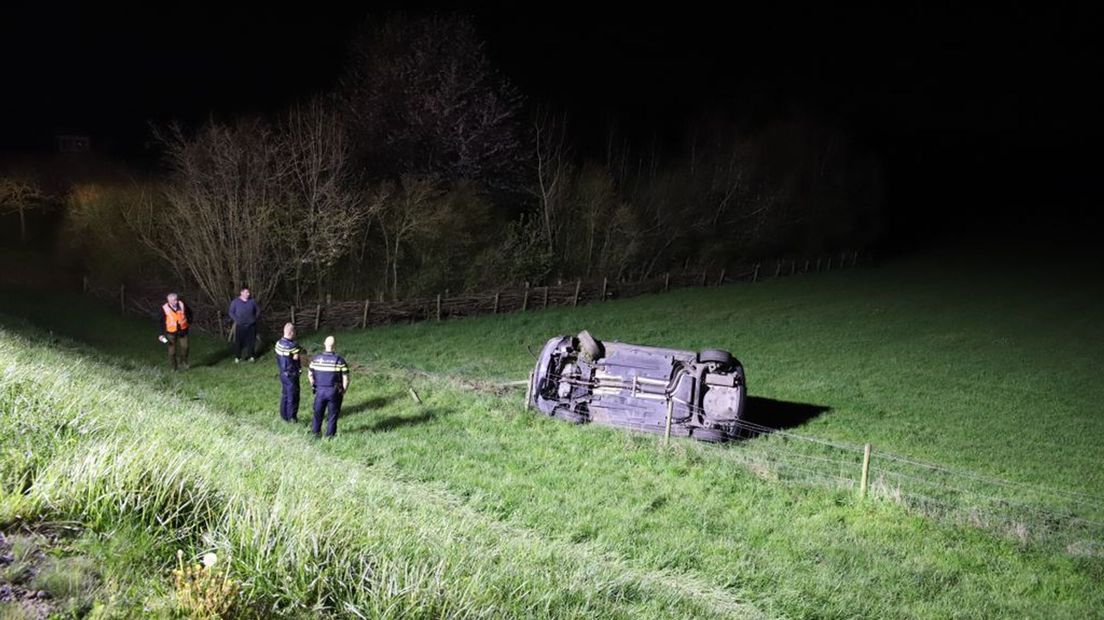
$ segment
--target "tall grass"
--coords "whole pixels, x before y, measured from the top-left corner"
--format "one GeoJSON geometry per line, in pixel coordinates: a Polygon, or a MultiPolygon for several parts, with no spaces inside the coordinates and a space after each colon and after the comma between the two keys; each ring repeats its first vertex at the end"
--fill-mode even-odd
{"type": "Polygon", "coordinates": [[[247,604],[257,615],[323,613],[370,617],[511,617],[566,616],[711,617],[755,615],[755,610],[728,592],[673,573],[638,570],[598,550],[541,539],[527,532],[487,519],[438,486],[394,480],[370,471],[350,471],[342,460],[318,454],[306,438],[251,431],[203,407],[151,392],[72,356],[50,351],[40,345],[5,333],[0,336],[0,354],[9,364],[3,375],[4,400],[0,420],[20,442],[4,444],[5,471],[17,473],[21,484],[5,487],[0,502],[0,520],[71,519],[97,530],[108,530],[120,522],[134,522],[189,550],[212,550],[229,560],[232,573],[244,582],[247,604]],[[113,394],[108,403],[100,395],[113,394]]]}

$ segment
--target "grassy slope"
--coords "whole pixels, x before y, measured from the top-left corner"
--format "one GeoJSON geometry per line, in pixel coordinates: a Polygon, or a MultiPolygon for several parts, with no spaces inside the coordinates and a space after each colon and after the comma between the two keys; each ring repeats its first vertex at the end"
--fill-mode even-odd
{"type": "Polygon", "coordinates": [[[385,470],[353,467],[339,456],[325,454],[307,437],[252,426],[194,403],[146,389],[141,375],[128,380],[98,363],[0,332],[0,354],[8,363],[2,386],[4,493],[0,495],[0,521],[37,516],[78,521],[100,532],[135,526],[162,539],[149,547],[171,563],[165,542],[217,549],[249,587],[254,605],[296,615],[324,609],[385,617],[530,617],[536,615],[640,617],[755,617],[758,613],[729,592],[687,574],[636,568],[592,545],[544,539],[523,528],[473,509],[440,485],[396,479],[385,470]],[[17,493],[7,485],[28,475],[34,480],[27,493],[17,493]]]}
{"type": "MultiPolygon", "coordinates": [[[[612,555],[638,571],[675,571],[776,614],[825,617],[993,615],[1078,616],[1102,605],[1100,561],[1052,554],[904,515],[889,505],[856,506],[839,494],[767,484],[732,466],[721,451],[689,444],[661,454],[652,440],[605,429],[577,428],[523,414],[515,404],[420,381],[427,405],[419,409],[404,397],[405,384],[381,376],[358,378],[339,441],[307,449],[338,461],[345,472],[362,472],[441,489],[481,517],[527,532],[550,545],[584,546],[612,555]]],[[[354,361],[384,362],[472,376],[514,378],[528,371],[527,343],[535,348],[546,336],[587,326],[600,336],[685,347],[729,346],[746,362],[757,395],[830,406],[833,410],[804,426],[800,432],[876,442],[879,446],[1029,481],[1056,479],[1073,488],[1099,494],[1101,483],[1092,461],[1099,456],[1100,417],[1093,416],[1101,332],[1089,319],[1101,303],[1097,291],[1070,293],[1064,287],[1024,287],[1024,278],[989,279],[981,291],[979,274],[964,270],[951,280],[934,281],[930,263],[918,262],[870,272],[845,273],[633,300],[582,309],[368,331],[343,337],[340,348],[354,361]],[[1065,449],[1038,454],[1054,443],[1065,449]],[[703,321],[685,321],[689,309],[703,321]]],[[[150,375],[152,383],[201,401],[241,424],[243,436],[300,435],[275,421],[271,359],[258,366],[234,368],[225,362],[180,376],[150,375]]],[[[161,361],[148,329],[92,312],[93,320],[74,324],[71,304],[7,295],[1,306],[84,340],[138,368],[161,361]]],[[[196,358],[218,351],[216,343],[201,341],[196,358]]]]}

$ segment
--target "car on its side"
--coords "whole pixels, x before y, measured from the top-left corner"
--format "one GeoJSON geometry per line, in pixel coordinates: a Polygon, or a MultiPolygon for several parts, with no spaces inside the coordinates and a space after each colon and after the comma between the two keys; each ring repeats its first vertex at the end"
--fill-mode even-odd
{"type": "Polygon", "coordinates": [[[665,432],[670,414],[671,435],[688,436],[702,441],[721,442],[735,435],[746,405],[746,383],[743,365],[728,351],[711,349],[698,352],[639,345],[612,341],[600,342],[584,331],[577,336],[557,336],[547,341],[539,356],[528,386],[527,404],[548,415],[574,423],[595,423],[655,433],[665,432]]]}

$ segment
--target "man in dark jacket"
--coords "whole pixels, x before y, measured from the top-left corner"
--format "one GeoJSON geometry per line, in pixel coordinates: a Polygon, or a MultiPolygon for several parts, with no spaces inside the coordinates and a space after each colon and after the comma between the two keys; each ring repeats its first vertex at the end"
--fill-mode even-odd
{"type": "Polygon", "coordinates": [[[256,324],[260,315],[260,311],[256,302],[251,298],[248,286],[241,289],[240,296],[231,302],[228,313],[234,324],[233,352],[236,364],[247,357],[250,362],[254,362],[254,345],[256,337],[256,324]]]}

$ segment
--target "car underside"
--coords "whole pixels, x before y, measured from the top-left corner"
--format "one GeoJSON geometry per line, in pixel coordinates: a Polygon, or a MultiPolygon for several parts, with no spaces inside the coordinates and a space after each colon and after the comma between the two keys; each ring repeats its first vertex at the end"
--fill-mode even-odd
{"type": "Polygon", "coordinates": [[[630,344],[614,341],[600,342],[585,331],[576,336],[558,336],[547,341],[540,354],[529,385],[526,403],[551,416],[574,423],[590,422],[648,432],[665,433],[669,425],[671,435],[692,437],[703,441],[720,442],[734,436],[745,408],[746,386],[743,366],[729,352],[715,349],[698,352],[630,344]]]}

